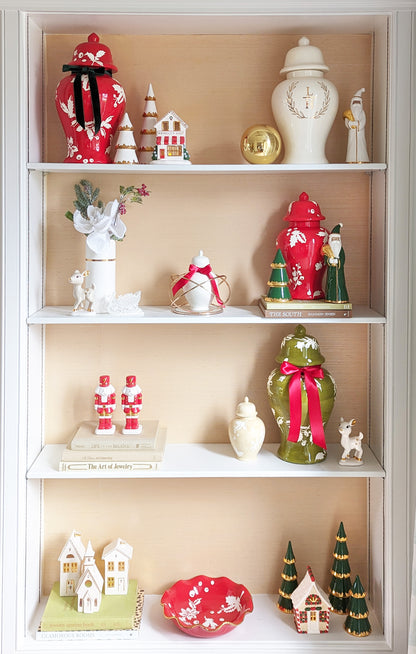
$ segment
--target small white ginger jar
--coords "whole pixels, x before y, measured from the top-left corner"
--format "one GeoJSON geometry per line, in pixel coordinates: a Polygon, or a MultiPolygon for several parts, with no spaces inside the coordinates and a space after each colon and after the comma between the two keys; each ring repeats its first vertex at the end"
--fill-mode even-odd
{"type": "Polygon", "coordinates": [[[193,256],[191,264],[195,267],[191,279],[185,286],[186,298],[193,312],[201,312],[208,311],[209,307],[213,300],[213,294],[211,280],[205,268],[210,265],[209,258],[204,255],[202,249],[197,256],[193,256]]]}
{"type": "Polygon", "coordinates": [[[240,460],[247,461],[255,459],[262,446],[265,436],[265,426],[262,420],[258,417],[255,405],[249,401],[249,397],[245,397],[244,402],[237,405],[235,418],[230,422],[228,430],[230,441],[236,455],[240,460]]]}
{"type": "Polygon", "coordinates": [[[324,72],[329,70],[323,59],[321,49],[311,45],[308,38],[303,37],[298,40],[298,45],[287,52],[284,66],[280,73],[285,74],[287,79],[276,86],[272,95],[272,109],[276,123],[284,144],[283,164],[315,164],[328,163],[325,153],[326,141],[338,110],[338,92],[334,85],[324,77],[324,72]]]}

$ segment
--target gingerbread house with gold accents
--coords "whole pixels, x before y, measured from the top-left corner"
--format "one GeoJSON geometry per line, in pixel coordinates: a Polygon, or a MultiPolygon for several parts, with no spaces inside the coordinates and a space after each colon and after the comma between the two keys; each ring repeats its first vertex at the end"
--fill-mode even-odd
{"type": "Polygon", "coordinates": [[[296,628],[299,633],[304,633],[315,634],[328,632],[329,626],[330,604],[326,595],[319,586],[316,581],[309,565],[304,578],[291,595],[295,624],[296,628]]]}

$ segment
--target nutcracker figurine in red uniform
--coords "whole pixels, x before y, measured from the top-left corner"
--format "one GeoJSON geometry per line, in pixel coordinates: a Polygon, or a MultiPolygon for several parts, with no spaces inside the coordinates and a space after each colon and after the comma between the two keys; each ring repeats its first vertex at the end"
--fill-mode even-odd
{"type": "Polygon", "coordinates": [[[99,385],[95,391],[95,409],[99,417],[99,423],[94,432],[98,435],[107,435],[115,433],[115,427],[112,423],[112,415],[116,407],[116,401],[115,388],[110,383],[110,379],[109,375],[102,375],[99,379],[99,385]]]}
{"type": "Polygon", "coordinates": [[[140,434],[142,430],[142,425],[140,425],[138,416],[142,407],[142,393],[141,388],[136,384],[136,375],[130,375],[126,377],[126,385],[123,389],[121,399],[122,407],[126,417],[126,421],[123,430],[123,434],[140,434]]]}

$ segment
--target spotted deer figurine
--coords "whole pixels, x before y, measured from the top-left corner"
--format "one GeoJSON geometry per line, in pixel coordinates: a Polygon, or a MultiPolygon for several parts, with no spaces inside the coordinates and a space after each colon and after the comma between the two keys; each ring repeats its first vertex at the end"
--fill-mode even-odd
{"type": "Polygon", "coordinates": [[[357,421],[354,419],[347,421],[341,416],[338,430],[341,435],[341,445],[343,448],[342,458],[339,462],[340,465],[362,465],[363,450],[362,445],[363,433],[361,432],[355,436],[351,435],[353,425],[355,425],[357,421]]]}
{"type": "Polygon", "coordinates": [[[89,272],[87,270],[81,273],[79,270],[75,270],[68,281],[73,287],[73,295],[74,299],[73,312],[76,312],[80,310],[85,310],[91,313],[94,313],[94,284],[89,288],[83,288],[84,281],[89,272]]]}

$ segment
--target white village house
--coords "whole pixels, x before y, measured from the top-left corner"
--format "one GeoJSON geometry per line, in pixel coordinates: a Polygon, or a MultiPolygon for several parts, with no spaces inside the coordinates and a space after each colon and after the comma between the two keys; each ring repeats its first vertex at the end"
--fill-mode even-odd
{"type": "Polygon", "coordinates": [[[94,555],[95,553],[89,540],[87,547],[82,567],[82,573],[76,588],[76,593],[78,597],[78,612],[91,613],[99,611],[102,597],[102,591],[104,580],[96,565],[94,555]]]}
{"type": "Polygon", "coordinates": [[[129,573],[129,562],[132,557],[133,549],[126,541],[119,538],[105,547],[103,551],[102,558],[105,563],[105,580],[104,593],[107,595],[120,595],[127,594],[129,581],[128,575],[129,573]]]}
{"type": "Polygon", "coordinates": [[[330,604],[326,595],[319,586],[315,580],[314,576],[310,567],[308,565],[306,575],[301,582],[291,595],[295,623],[298,633],[304,633],[315,634],[328,632],[329,626],[330,604]]]}
{"type": "Polygon", "coordinates": [[[156,145],[154,151],[152,164],[191,163],[189,159],[189,155],[186,149],[186,131],[188,126],[175,112],[171,111],[160,120],[153,126],[156,131],[156,145]]]}
{"type": "Polygon", "coordinates": [[[80,534],[73,530],[70,536],[64,546],[58,558],[60,565],[60,596],[75,596],[76,592],[76,588],[81,575],[81,565],[85,555],[85,547],[82,542],[80,534]]]}

